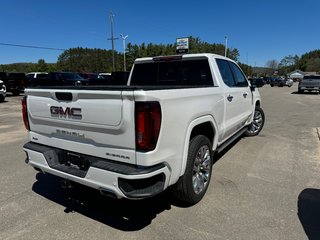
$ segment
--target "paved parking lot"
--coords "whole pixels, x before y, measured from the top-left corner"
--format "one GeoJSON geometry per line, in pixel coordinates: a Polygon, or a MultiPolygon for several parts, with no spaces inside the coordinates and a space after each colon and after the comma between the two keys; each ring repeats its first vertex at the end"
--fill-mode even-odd
{"type": "Polygon", "coordinates": [[[0,104],[0,239],[159,239],[287,239],[320,239],[320,96],[316,94],[297,94],[297,84],[290,88],[284,88],[266,86],[261,89],[263,100],[262,106],[266,115],[266,124],[260,136],[251,138],[242,138],[233,146],[218,157],[213,169],[213,176],[206,197],[195,206],[187,208],[176,203],[170,196],[168,191],[152,199],[141,201],[113,200],[100,195],[94,191],[83,188],[71,191],[62,190],[59,186],[59,178],[38,173],[24,163],[25,155],[22,149],[23,144],[28,141],[21,118],[20,109],[20,97],[7,97],[6,102],[0,104]]]}

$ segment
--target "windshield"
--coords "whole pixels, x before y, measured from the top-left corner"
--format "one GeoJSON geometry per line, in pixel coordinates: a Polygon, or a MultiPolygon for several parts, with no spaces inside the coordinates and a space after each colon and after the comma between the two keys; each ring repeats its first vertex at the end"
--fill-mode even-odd
{"type": "Polygon", "coordinates": [[[83,78],[79,75],[75,73],[60,73],[62,74],[58,77],[62,79],[75,80],[82,80],[83,78]]]}
{"type": "Polygon", "coordinates": [[[10,78],[24,78],[27,76],[23,73],[11,73],[7,76],[10,78]]]}
{"type": "Polygon", "coordinates": [[[313,80],[315,80],[318,79],[316,80],[320,79],[320,76],[304,76],[303,80],[310,80],[308,81],[313,80]]]}

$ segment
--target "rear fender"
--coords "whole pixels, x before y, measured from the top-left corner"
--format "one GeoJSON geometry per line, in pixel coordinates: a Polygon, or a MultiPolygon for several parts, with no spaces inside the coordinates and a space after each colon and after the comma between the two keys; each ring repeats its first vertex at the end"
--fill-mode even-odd
{"type": "Polygon", "coordinates": [[[209,122],[210,124],[211,122],[214,131],[214,135],[213,139],[209,139],[212,143],[212,149],[213,151],[216,149],[218,141],[218,136],[219,134],[217,130],[217,125],[213,117],[214,116],[208,115],[196,119],[191,122],[187,130],[185,139],[183,155],[181,166],[180,175],[178,176],[182,176],[184,173],[185,172],[188,155],[189,145],[190,137],[193,129],[197,126],[201,124],[209,122]]]}

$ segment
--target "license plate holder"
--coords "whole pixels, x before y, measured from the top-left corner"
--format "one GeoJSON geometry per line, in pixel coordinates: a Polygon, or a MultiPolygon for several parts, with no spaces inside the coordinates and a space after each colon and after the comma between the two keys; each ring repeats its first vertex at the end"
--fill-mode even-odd
{"type": "Polygon", "coordinates": [[[75,169],[83,170],[87,171],[90,165],[90,163],[83,155],[77,154],[70,152],[66,152],[64,157],[61,163],[62,164],[66,166],[71,167],[75,169]]]}

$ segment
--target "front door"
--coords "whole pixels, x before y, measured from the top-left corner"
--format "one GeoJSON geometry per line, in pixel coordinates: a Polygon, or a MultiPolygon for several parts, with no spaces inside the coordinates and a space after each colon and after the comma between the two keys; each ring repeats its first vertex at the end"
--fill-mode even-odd
{"type": "Polygon", "coordinates": [[[225,125],[223,137],[220,140],[226,139],[235,133],[243,127],[252,113],[252,96],[251,92],[250,87],[246,78],[243,73],[237,65],[232,62],[222,59],[217,59],[217,63],[220,73],[225,85],[224,87],[225,101],[225,125]]]}

